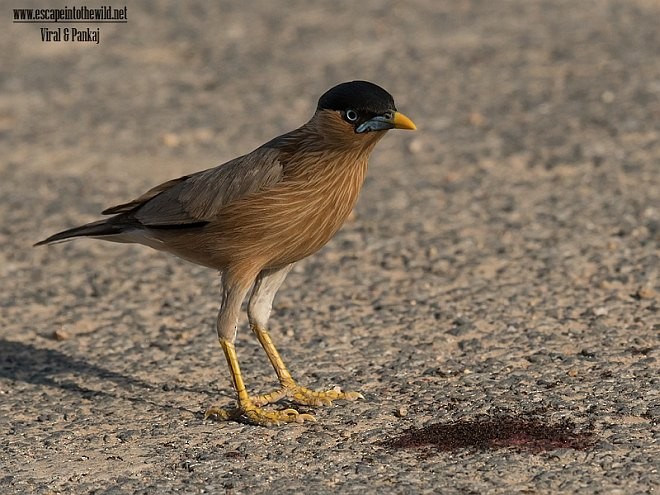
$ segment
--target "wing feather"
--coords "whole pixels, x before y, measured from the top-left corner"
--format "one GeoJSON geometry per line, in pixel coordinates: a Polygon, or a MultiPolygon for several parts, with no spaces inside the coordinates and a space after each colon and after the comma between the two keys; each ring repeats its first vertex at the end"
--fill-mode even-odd
{"type": "Polygon", "coordinates": [[[123,213],[127,213],[142,205],[164,191],[171,188],[178,183],[186,180],[192,176],[187,175],[178,178],[169,180],[152,188],[137,198],[129,202],[105,209],[102,213],[104,215],[111,215],[123,213]]]}
{"type": "Polygon", "coordinates": [[[120,214],[119,219],[126,219],[147,227],[166,227],[199,225],[210,221],[222,207],[246,195],[266,188],[280,181],[283,175],[283,169],[279,159],[280,154],[277,149],[262,147],[249,154],[240,157],[213,168],[168,181],[153,188],[134,200],[105,210],[103,214],[120,214]]]}

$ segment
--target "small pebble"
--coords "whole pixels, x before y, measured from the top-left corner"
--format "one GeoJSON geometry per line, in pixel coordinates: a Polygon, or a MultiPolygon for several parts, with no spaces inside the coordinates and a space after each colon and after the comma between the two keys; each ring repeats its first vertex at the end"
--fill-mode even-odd
{"type": "Polygon", "coordinates": [[[605,103],[612,103],[615,99],[615,94],[611,91],[607,90],[609,91],[604,91],[601,95],[601,100],[605,103]]]}
{"type": "Polygon", "coordinates": [[[421,139],[414,139],[412,140],[411,140],[408,146],[409,151],[413,154],[417,154],[423,151],[424,145],[421,139]]]}
{"type": "Polygon", "coordinates": [[[70,338],[70,334],[66,331],[62,329],[59,329],[52,332],[52,338],[57,341],[64,341],[69,339],[70,338]]]}
{"type": "Polygon", "coordinates": [[[640,299],[653,299],[656,295],[654,291],[654,290],[649,287],[641,287],[636,291],[635,295],[640,299]]]}
{"type": "Polygon", "coordinates": [[[162,134],[162,141],[165,146],[169,148],[173,148],[178,147],[181,141],[180,137],[176,134],[167,132],[169,133],[162,134]]]}

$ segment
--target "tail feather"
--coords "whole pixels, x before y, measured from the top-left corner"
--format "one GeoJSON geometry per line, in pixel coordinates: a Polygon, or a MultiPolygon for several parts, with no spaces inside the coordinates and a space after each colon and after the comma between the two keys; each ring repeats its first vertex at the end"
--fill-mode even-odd
{"type": "Polygon", "coordinates": [[[55,234],[41,241],[37,242],[34,246],[39,246],[65,240],[76,237],[96,237],[114,235],[124,232],[125,230],[122,226],[108,223],[107,220],[101,220],[63,231],[55,234]]]}

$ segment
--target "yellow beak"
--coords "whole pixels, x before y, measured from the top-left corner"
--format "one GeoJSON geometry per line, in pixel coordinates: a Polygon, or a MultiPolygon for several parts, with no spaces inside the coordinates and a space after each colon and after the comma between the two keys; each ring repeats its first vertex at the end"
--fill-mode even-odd
{"type": "Polygon", "coordinates": [[[412,120],[403,114],[399,112],[395,112],[392,122],[395,128],[399,129],[416,130],[416,126],[412,120]]]}

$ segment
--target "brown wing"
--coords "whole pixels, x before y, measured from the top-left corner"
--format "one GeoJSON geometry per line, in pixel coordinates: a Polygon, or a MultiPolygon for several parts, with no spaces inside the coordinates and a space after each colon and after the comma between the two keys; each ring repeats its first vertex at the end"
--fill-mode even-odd
{"type": "Polygon", "coordinates": [[[282,166],[279,160],[279,150],[271,148],[261,147],[249,154],[237,158],[214,168],[168,181],[153,188],[133,201],[107,209],[103,214],[122,214],[121,218],[129,218],[138,222],[143,226],[158,227],[172,227],[178,225],[188,225],[208,222],[225,205],[243,196],[267,187],[279,181],[282,177],[282,166]]]}
{"type": "Polygon", "coordinates": [[[169,180],[152,188],[137,198],[129,202],[108,208],[101,212],[104,215],[111,215],[123,213],[127,213],[150,200],[162,192],[172,187],[176,184],[184,181],[191,177],[189,174],[178,178],[169,180]]]}

